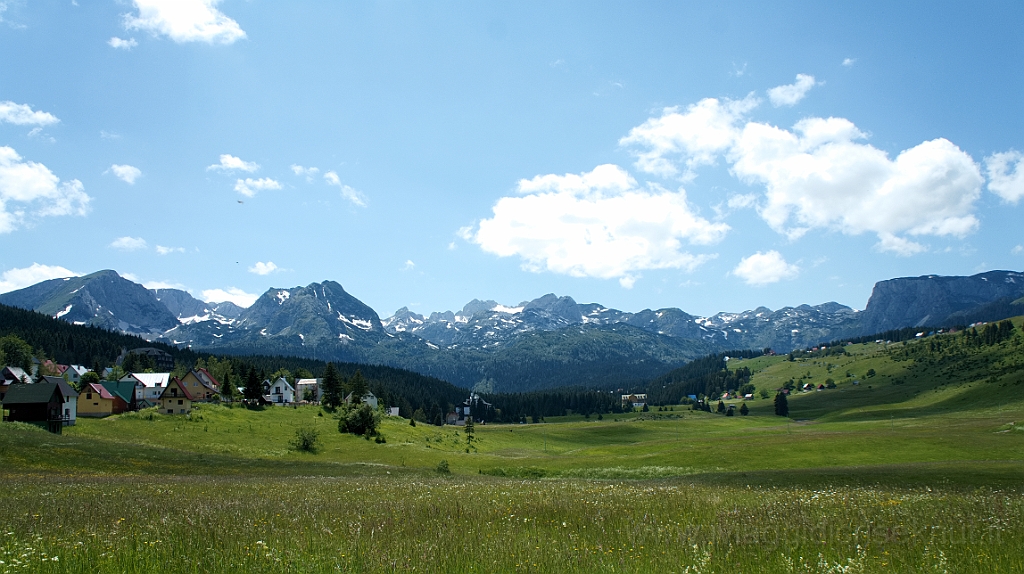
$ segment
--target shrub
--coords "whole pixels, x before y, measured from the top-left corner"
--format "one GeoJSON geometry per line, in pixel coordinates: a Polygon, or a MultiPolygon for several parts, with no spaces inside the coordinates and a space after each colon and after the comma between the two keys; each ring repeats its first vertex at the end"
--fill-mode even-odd
{"type": "Polygon", "coordinates": [[[442,459],[436,466],[436,471],[440,474],[446,475],[450,474],[450,470],[448,461],[446,459],[442,459]]]}
{"type": "Polygon", "coordinates": [[[365,436],[369,438],[376,435],[379,422],[380,415],[373,410],[369,405],[362,404],[346,408],[342,408],[339,412],[339,432],[365,436]]]}
{"type": "Polygon", "coordinates": [[[299,451],[306,452],[315,453],[320,445],[319,434],[318,430],[312,427],[301,427],[296,429],[295,436],[291,443],[294,448],[299,451]]]}

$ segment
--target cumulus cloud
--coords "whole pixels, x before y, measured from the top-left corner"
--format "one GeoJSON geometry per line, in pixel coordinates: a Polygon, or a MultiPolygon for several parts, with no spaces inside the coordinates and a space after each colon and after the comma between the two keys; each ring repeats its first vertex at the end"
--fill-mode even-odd
{"type": "Polygon", "coordinates": [[[280,183],[270,178],[264,178],[258,179],[246,178],[246,179],[237,179],[234,190],[248,197],[254,197],[258,191],[273,189],[277,190],[282,188],[280,183]]]}
{"type": "Polygon", "coordinates": [[[993,154],[985,159],[986,172],[989,180],[988,189],[1010,203],[1017,203],[1024,195],[1024,154],[1015,150],[993,154]]]}
{"type": "Polygon", "coordinates": [[[714,164],[718,155],[731,148],[738,134],[736,123],[758,105],[758,101],[752,94],[742,100],[736,100],[708,98],[690,106],[682,113],[678,107],[665,108],[660,117],[649,119],[641,125],[632,129],[628,135],[620,140],[620,145],[633,147],[637,168],[644,172],[666,177],[682,176],[684,180],[693,178],[697,166],[714,164]],[[678,160],[685,164],[685,170],[681,172],[677,165],[678,160]]]}
{"type": "Polygon", "coordinates": [[[235,156],[228,154],[223,154],[219,156],[219,163],[208,166],[207,171],[213,170],[227,172],[236,171],[254,172],[260,168],[259,164],[252,162],[246,162],[235,156]]]}
{"type": "Polygon", "coordinates": [[[248,272],[263,276],[271,273],[278,269],[277,265],[270,261],[266,262],[256,262],[253,266],[248,268],[248,272]]]}
{"type": "Polygon", "coordinates": [[[799,273],[799,267],[793,264],[789,264],[778,251],[772,250],[764,253],[760,251],[741,260],[732,273],[743,280],[748,284],[758,286],[777,282],[781,280],[795,278],[799,273]]]}
{"type": "Polygon", "coordinates": [[[124,15],[124,24],[127,29],[148,31],[155,35],[164,35],[179,43],[192,42],[203,42],[211,44],[231,44],[247,36],[238,23],[215,8],[221,0],[133,0],[138,13],[124,15]]]}
{"type": "Polygon", "coordinates": [[[109,41],[108,40],[108,45],[116,49],[130,50],[138,45],[138,43],[134,38],[130,38],[126,40],[118,37],[111,37],[109,41]]]}
{"type": "Polygon", "coordinates": [[[324,174],[325,181],[330,185],[340,187],[342,197],[361,207],[366,207],[366,202],[364,194],[353,188],[341,182],[339,177],[335,171],[329,171],[324,174]]]}
{"type": "Polygon", "coordinates": [[[190,291],[182,284],[163,281],[148,281],[141,284],[146,288],[151,290],[158,289],[176,289],[186,291],[190,291]]]}
{"type": "Polygon", "coordinates": [[[792,238],[798,238],[811,228],[831,228],[850,234],[873,232],[879,235],[881,249],[906,254],[909,243],[899,248],[893,238],[896,234],[965,236],[979,225],[972,212],[983,181],[978,167],[968,155],[944,138],[927,141],[902,152],[892,161],[883,151],[858,141],[866,137],[850,121],[840,118],[810,118],[800,121],[791,131],[760,123],[747,123],[729,154],[733,173],[748,183],[760,183],[766,186],[765,202],[758,213],[773,229],[792,238]]]}
{"type": "Polygon", "coordinates": [[[793,106],[804,98],[809,90],[817,84],[813,76],[804,74],[797,74],[795,83],[787,85],[778,86],[770,89],[767,92],[772,105],[776,107],[787,106],[793,106]]]}
{"type": "Polygon", "coordinates": [[[37,217],[67,215],[86,215],[91,198],[84,193],[84,187],[80,181],[72,180],[64,183],[43,164],[23,160],[12,147],[0,147],[0,233],[9,233],[21,225],[31,217],[37,217]]]}
{"type": "Polygon", "coordinates": [[[110,169],[116,177],[129,184],[133,185],[135,182],[142,174],[141,170],[131,165],[125,165],[113,164],[110,169]]]}
{"type": "MultiPolygon", "coordinates": [[[[903,255],[924,251],[924,246],[899,235],[965,236],[979,225],[973,213],[983,180],[973,159],[946,139],[929,140],[899,153],[895,159],[863,141],[868,137],[851,122],[842,118],[806,118],[789,130],[748,120],[747,115],[759,104],[750,96],[741,101],[704,99],[683,111],[671,107],[634,129],[619,143],[631,147],[640,170],[657,175],[693,177],[698,166],[713,164],[724,157],[732,174],[750,185],[764,185],[764,197],[755,202],[750,196],[738,196],[729,202],[730,208],[758,204],[758,214],[775,230],[794,240],[813,228],[829,228],[853,235],[871,231],[879,236],[878,249],[903,255]]],[[[989,160],[990,190],[1012,198],[1018,171],[1009,168],[1021,160],[1016,155],[995,155],[989,160]]]]}
{"type": "Polygon", "coordinates": [[[502,257],[520,256],[524,269],[535,272],[546,270],[578,277],[617,278],[624,287],[630,287],[640,270],[672,268],[692,270],[714,255],[695,255],[685,250],[684,244],[709,245],[720,241],[729,229],[725,223],[713,223],[697,215],[689,205],[684,191],[673,192],[657,186],[642,188],[621,166],[603,165],[583,174],[541,175],[518,183],[519,196],[501,198],[493,208],[493,217],[483,220],[474,228],[460,230],[460,234],[486,251],[502,257]]]}
{"type": "Polygon", "coordinates": [[[304,176],[308,182],[312,183],[315,176],[321,171],[316,167],[306,167],[294,164],[290,166],[294,174],[300,176],[304,176]]]}
{"type": "Polygon", "coordinates": [[[124,251],[134,251],[147,248],[147,243],[144,239],[136,237],[125,236],[116,239],[109,245],[110,247],[124,251]]]}
{"type": "Polygon", "coordinates": [[[17,125],[26,125],[45,126],[55,124],[61,120],[49,113],[36,110],[32,110],[30,106],[23,104],[18,104],[11,101],[2,101],[0,104],[0,123],[5,122],[17,125]]]}
{"type": "Polygon", "coordinates": [[[235,287],[230,287],[227,289],[211,289],[202,291],[202,299],[207,302],[214,303],[229,301],[241,307],[250,307],[259,297],[259,295],[247,293],[240,289],[235,287]]]}
{"type": "Polygon", "coordinates": [[[25,268],[15,268],[4,271],[0,278],[0,294],[24,288],[49,279],[72,277],[82,275],[60,266],[51,266],[34,263],[30,266],[25,268]]]}
{"type": "Polygon", "coordinates": [[[856,59],[852,58],[845,58],[842,63],[842,65],[846,67],[850,67],[853,66],[856,61],[856,59]]]}
{"type": "Polygon", "coordinates": [[[169,247],[158,245],[155,248],[159,255],[165,255],[176,252],[180,253],[184,253],[185,249],[182,247],[169,247]]]}

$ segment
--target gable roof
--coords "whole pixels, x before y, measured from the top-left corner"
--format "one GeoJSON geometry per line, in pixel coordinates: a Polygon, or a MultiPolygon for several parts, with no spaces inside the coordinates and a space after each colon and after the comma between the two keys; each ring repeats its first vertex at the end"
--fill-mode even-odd
{"type": "Polygon", "coordinates": [[[146,387],[150,388],[159,387],[165,387],[169,384],[171,374],[169,373],[130,373],[120,380],[124,381],[130,377],[140,382],[146,387]]]}
{"type": "Polygon", "coordinates": [[[2,374],[5,380],[30,381],[31,377],[22,369],[20,367],[8,366],[3,369],[2,374]]]}
{"type": "Polygon", "coordinates": [[[135,395],[135,384],[131,381],[104,381],[99,383],[100,385],[112,395],[119,397],[130,405],[135,395]]]}
{"type": "Polygon", "coordinates": [[[160,394],[160,398],[163,399],[167,393],[168,389],[172,388],[172,385],[182,391],[184,396],[181,398],[186,398],[190,400],[194,400],[194,398],[185,385],[181,384],[181,383],[178,379],[174,378],[164,389],[160,394]]]}
{"type": "Polygon", "coordinates": [[[109,400],[113,400],[114,396],[103,386],[97,383],[88,383],[82,390],[82,392],[94,392],[100,395],[100,398],[109,400]]]}
{"type": "Polygon", "coordinates": [[[10,385],[5,395],[3,402],[5,406],[15,404],[28,404],[49,403],[56,393],[58,402],[63,402],[64,398],[61,394],[60,387],[56,383],[50,382],[41,382],[32,384],[14,384],[10,385]]]}
{"type": "Polygon", "coordinates": [[[62,377],[44,376],[43,378],[45,382],[57,384],[60,388],[65,399],[70,398],[75,398],[79,396],[79,393],[72,388],[62,377]]]}

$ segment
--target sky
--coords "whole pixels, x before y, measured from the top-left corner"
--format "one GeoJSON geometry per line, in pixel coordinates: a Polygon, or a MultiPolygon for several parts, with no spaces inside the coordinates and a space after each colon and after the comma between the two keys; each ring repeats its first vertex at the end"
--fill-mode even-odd
{"type": "Polygon", "coordinates": [[[458,309],[474,298],[514,305],[550,292],[627,311],[675,307],[700,315],[835,301],[863,310],[875,282],[899,276],[954,275],[1024,268],[1024,65],[1024,4],[1017,2],[666,2],[536,1],[496,2],[192,0],[1,0],[0,16],[0,293],[52,278],[112,269],[148,287],[180,287],[203,299],[248,305],[265,291],[332,279],[386,318],[403,306],[420,313],[458,309]]]}

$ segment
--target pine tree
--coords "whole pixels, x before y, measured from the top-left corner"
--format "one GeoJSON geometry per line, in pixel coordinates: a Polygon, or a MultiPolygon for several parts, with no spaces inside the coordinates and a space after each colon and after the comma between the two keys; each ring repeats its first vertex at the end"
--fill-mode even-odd
{"type": "Polygon", "coordinates": [[[789,413],[788,400],[785,394],[780,392],[776,396],[774,400],[775,412],[776,415],[786,417],[789,413]]]}
{"type": "Polygon", "coordinates": [[[262,385],[254,367],[250,367],[246,377],[245,384],[243,388],[243,393],[245,401],[251,406],[257,405],[262,397],[263,393],[262,385]]]}
{"type": "Polygon", "coordinates": [[[717,413],[721,414],[725,412],[726,411],[726,407],[723,401],[720,400],[717,406],[717,413]]]}
{"type": "Polygon", "coordinates": [[[362,398],[368,393],[368,386],[360,370],[357,370],[348,383],[348,388],[352,395],[352,404],[358,404],[362,402],[362,398]]]}
{"type": "Polygon", "coordinates": [[[343,387],[341,378],[332,361],[326,365],[323,382],[323,392],[321,401],[323,405],[331,409],[335,409],[341,405],[343,397],[342,395],[343,387]]]}
{"type": "Polygon", "coordinates": [[[220,393],[224,401],[231,402],[235,399],[236,390],[232,381],[229,373],[224,373],[223,378],[220,382],[220,393]]]}
{"type": "Polygon", "coordinates": [[[740,410],[740,414],[743,416],[747,416],[749,412],[749,408],[747,406],[744,401],[741,405],[740,410]]]}

